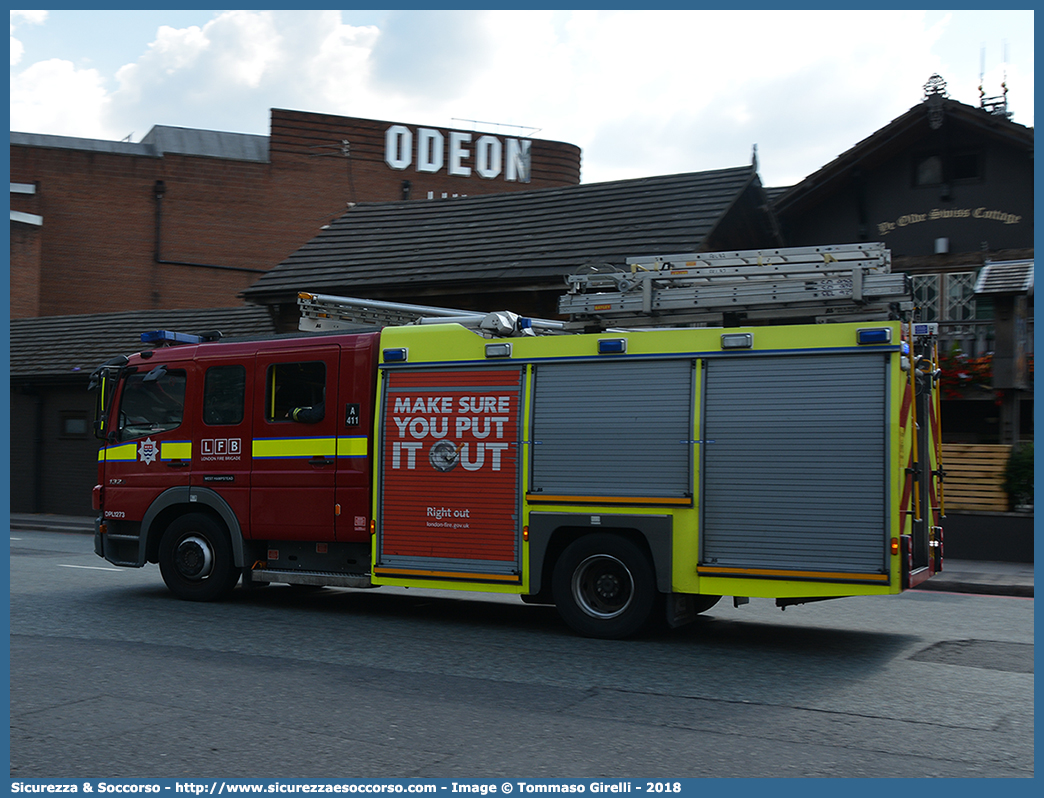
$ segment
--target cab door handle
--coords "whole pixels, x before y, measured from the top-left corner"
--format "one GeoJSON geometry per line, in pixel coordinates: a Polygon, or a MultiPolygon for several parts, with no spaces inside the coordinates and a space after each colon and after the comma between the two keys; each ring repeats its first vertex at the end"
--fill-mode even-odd
{"type": "Polygon", "coordinates": [[[181,468],[188,467],[190,463],[184,460],[171,460],[167,462],[167,466],[171,468],[181,468]]]}
{"type": "Polygon", "coordinates": [[[314,467],[324,467],[328,465],[332,464],[333,461],[323,456],[318,456],[310,459],[309,464],[314,467]]]}

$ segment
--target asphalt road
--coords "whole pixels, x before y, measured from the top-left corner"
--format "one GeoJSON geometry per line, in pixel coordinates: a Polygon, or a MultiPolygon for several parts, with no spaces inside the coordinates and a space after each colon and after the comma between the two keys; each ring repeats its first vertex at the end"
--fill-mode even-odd
{"type": "Polygon", "coordinates": [[[13,531],[11,542],[11,776],[21,778],[211,777],[217,778],[476,777],[1029,777],[1033,775],[1033,599],[913,591],[896,597],[852,598],[779,610],[767,599],[736,608],[726,599],[698,623],[651,638],[621,642],[587,640],[571,635],[551,608],[526,606],[515,598],[393,589],[300,591],[282,586],[237,594],[226,604],[190,604],[170,598],[155,567],[117,570],[94,555],[87,535],[13,531]]]}

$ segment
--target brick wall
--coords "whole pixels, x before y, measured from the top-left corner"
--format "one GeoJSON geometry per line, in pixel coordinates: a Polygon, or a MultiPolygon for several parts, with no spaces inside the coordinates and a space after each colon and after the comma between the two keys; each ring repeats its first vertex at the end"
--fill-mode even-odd
{"type": "MultiPolygon", "coordinates": [[[[477,194],[579,184],[580,150],[573,145],[542,141],[532,142],[533,179],[528,184],[493,178],[451,176],[445,168],[435,173],[417,172],[415,163],[400,171],[385,163],[385,132],[393,123],[273,109],[269,163],[166,153],[161,157],[17,145],[10,146],[10,181],[37,184],[33,211],[45,219],[35,242],[29,230],[12,236],[12,317],[83,314],[135,309],[225,307],[243,304],[236,295],[255,281],[260,271],[274,267],[315,235],[322,226],[345,212],[349,202],[401,200],[404,179],[411,183],[410,198],[422,202],[429,194],[477,194]],[[162,180],[165,191],[158,202],[153,189],[162,180]],[[341,141],[349,140],[349,158],[343,156],[341,141]],[[160,260],[156,262],[158,209],[160,260]],[[42,304],[34,308],[33,296],[46,297],[42,304]]],[[[472,135],[472,161],[478,133],[472,135]]]]}
{"type": "Polygon", "coordinates": [[[10,308],[11,318],[30,318],[40,315],[40,307],[41,229],[35,225],[12,222],[10,228],[11,259],[10,264],[10,308]]]}

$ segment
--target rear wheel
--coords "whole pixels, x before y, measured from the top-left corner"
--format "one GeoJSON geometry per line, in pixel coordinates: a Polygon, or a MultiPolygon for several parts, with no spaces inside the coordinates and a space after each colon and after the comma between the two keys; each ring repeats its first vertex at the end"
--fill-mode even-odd
{"type": "Polygon", "coordinates": [[[239,580],[240,572],[234,565],[230,539],[224,527],[204,513],[192,513],[180,517],[170,524],[162,536],[159,549],[159,563],[162,576],[169,589],[180,599],[198,601],[214,601],[227,597],[239,580]]]}
{"type": "Polygon", "coordinates": [[[610,534],[595,534],[578,539],[567,547],[556,564],[553,576],[553,593],[556,606],[563,620],[575,631],[583,636],[607,639],[622,639],[636,634],[649,620],[658,598],[653,567],[645,553],[636,545],[625,538],[610,534]]]}

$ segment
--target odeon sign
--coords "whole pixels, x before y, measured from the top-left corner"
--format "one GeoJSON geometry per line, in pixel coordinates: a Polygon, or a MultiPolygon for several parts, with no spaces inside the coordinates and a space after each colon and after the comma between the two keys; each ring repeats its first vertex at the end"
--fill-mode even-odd
{"type": "Polygon", "coordinates": [[[473,171],[484,179],[494,179],[502,174],[505,181],[529,183],[530,177],[531,140],[506,138],[503,142],[495,136],[481,135],[474,144],[472,153],[472,134],[464,131],[448,131],[448,140],[438,129],[418,128],[415,136],[407,126],[393,125],[387,129],[385,136],[385,161],[392,169],[405,170],[415,163],[416,172],[436,173],[445,168],[450,176],[470,177],[473,171]]]}

